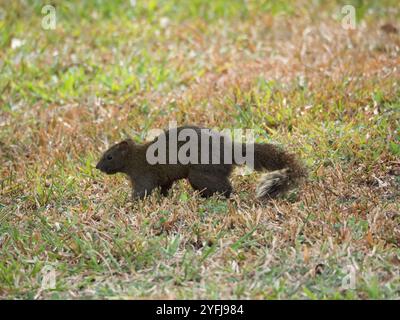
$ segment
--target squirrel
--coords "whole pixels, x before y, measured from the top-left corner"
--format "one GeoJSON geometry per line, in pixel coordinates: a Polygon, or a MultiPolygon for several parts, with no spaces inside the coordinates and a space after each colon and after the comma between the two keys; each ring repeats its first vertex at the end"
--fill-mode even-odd
{"type": "MultiPolygon", "coordinates": [[[[126,139],[114,145],[105,151],[95,168],[107,174],[125,173],[132,182],[133,191],[132,195],[133,199],[142,199],[151,194],[154,189],[159,188],[162,195],[167,196],[170,189],[175,181],[182,179],[187,179],[192,187],[199,192],[202,197],[209,197],[217,193],[229,198],[233,187],[228,179],[235,165],[243,164],[236,160],[226,157],[225,153],[219,151],[226,149],[231,152],[235,147],[239,147],[241,156],[253,154],[253,162],[251,166],[257,171],[271,171],[264,175],[256,189],[256,196],[260,199],[270,199],[278,197],[297,185],[301,179],[307,175],[304,167],[297,159],[294,154],[289,153],[272,144],[252,143],[233,143],[229,137],[212,130],[195,126],[183,126],[166,130],[152,141],[144,144],[135,143],[132,139],[126,139]],[[163,151],[167,155],[177,158],[176,155],[187,156],[189,151],[194,156],[202,157],[202,161],[188,162],[184,156],[175,161],[152,163],[149,159],[151,149],[155,149],[156,144],[171,138],[191,129],[192,138],[201,138],[204,134],[208,138],[218,138],[220,150],[215,151],[211,142],[202,143],[197,139],[193,139],[191,147],[196,147],[192,153],[192,149],[182,153],[184,146],[191,139],[176,139],[176,149],[167,143],[163,151]]],[[[157,154],[160,156],[160,149],[157,154]]]]}

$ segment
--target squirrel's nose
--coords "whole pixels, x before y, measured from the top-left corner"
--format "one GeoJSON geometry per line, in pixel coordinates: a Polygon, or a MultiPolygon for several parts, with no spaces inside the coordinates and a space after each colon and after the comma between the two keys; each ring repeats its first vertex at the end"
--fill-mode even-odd
{"type": "Polygon", "coordinates": [[[99,164],[99,162],[96,166],[96,169],[100,169],[99,164]]]}

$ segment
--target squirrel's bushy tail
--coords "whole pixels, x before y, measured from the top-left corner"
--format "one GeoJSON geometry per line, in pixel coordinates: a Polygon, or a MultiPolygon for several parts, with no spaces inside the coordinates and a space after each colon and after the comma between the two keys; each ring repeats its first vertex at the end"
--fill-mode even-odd
{"type": "Polygon", "coordinates": [[[262,176],[261,180],[257,188],[257,197],[260,199],[270,199],[279,196],[298,184],[301,179],[307,175],[305,167],[299,162],[294,154],[289,153],[277,146],[270,144],[264,144],[254,143],[254,169],[257,171],[271,171],[262,176]]]}

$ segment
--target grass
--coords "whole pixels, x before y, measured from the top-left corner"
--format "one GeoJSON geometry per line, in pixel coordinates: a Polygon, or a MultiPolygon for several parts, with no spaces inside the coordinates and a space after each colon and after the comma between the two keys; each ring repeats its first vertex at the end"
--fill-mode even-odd
{"type": "Polygon", "coordinates": [[[4,299],[125,298],[353,299],[400,298],[400,88],[400,34],[382,31],[381,25],[391,23],[399,28],[400,9],[397,1],[200,1],[138,1],[133,8],[128,1],[54,1],[58,23],[55,30],[41,29],[41,1],[0,2],[0,297],[4,299]],[[256,174],[233,176],[235,195],[229,200],[217,198],[202,199],[183,181],[175,185],[171,195],[165,199],[156,193],[144,201],[131,202],[129,185],[123,176],[104,176],[93,167],[108,144],[129,136],[142,142],[150,129],[168,127],[169,120],[184,124],[192,123],[219,128],[250,128],[257,132],[259,141],[278,143],[299,154],[309,168],[310,176],[306,184],[283,199],[264,204],[255,202],[256,174]],[[357,10],[357,29],[347,31],[341,27],[340,7],[350,2],[357,10]],[[44,267],[56,272],[56,288],[41,288],[44,267]],[[342,286],[349,275],[353,276],[355,287],[342,286]]]}

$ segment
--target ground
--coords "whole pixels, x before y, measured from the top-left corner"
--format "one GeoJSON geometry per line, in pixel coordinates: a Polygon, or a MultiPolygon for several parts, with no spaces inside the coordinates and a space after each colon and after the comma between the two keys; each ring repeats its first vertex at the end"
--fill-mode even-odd
{"type": "Polygon", "coordinates": [[[400,297],[400,86],[400,7],[398,1],[260,1],[218,0],[98,1],[53,1],[56,11],[56,28],[47,30],[42,25],[44,1],[0,1],[0,299],[114,298],[365,299],[400,297]],[[235,192],[231,199],[199,197],[185,181],[175,184],[171,196],[164,198],[157,193],[142,201],[131,201],[128,181],[122,175],[106,176],[93,167],[108,145],[129,136],[141,143],[151,128],[166,128],[172,120],[179,124],[197,124],[219,129],[232,128],[254,129],[259,142],[276,143],[298,154],[310,172],[306,183],[283,198],[265,203],[255,201],[256,173],[245,175],[239,169],[232,178],[235,192]],[[342,7],[348,4],[355,6],[356,28],[348,29],[342,7]],[[49,275],[56,280],[54,286],[45,284],[49,275]]]}

